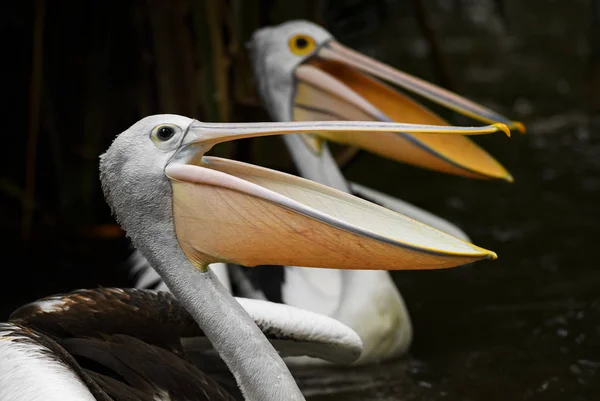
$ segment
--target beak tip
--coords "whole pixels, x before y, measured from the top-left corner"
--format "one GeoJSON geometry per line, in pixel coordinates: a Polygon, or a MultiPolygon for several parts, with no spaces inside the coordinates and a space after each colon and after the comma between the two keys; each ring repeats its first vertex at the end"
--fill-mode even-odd
{"type": "Polygon", "coordinates": [[[505,181],[512,184],[513,182],[514,184],[514,177],[509,173],[507,173],[507,174],[504,178],[505,181]]]}
{"type": "Polygon", "coordinates": [[[502,131],[509,137],[511,137],[511,132],[509,128],[506,124],[502,123],[495,123],[491,125],[497,128],[497,130],[502,131]]]}
{"type": "Polygon", "coordinates": [[[498,257],[496,253],[492,251],[489,251],[489,253],[487,257],[487,259],[494,260],[496,260],[498,257]]]}
{"type": "Polygon", "coordinates": [[[516,121],[513,123],[514,128],[518,130],[521,134],[525,134],[527,129],[526,129],[525,125],[522,122],[516,121]]]}

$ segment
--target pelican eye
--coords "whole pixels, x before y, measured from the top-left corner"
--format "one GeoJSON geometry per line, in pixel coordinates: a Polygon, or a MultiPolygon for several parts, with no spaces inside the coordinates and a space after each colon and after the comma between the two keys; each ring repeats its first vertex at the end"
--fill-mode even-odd
{"type": "Polygon", "coordinates": [[[311,36],[303,34],[298,34],[291,37],[288,42],[288,45],[292,53],[298,56],[304,56],[308,55],[314,51],[316,47],[316,42],[311,36]]]}
{"type": "Polygon", "coordinates": [[[170,139],[174,136],[175,132],[175,131],[172,127],[168,126],[161,126],[157,131],[156,137],[160,140],[162,141],[166,141],[170,139]]]}
{"type": "Polygon", "coordinates": [[[307,38],[300,37],[298,39],[297,37],[295,44],[296,48],[301,49],[305,49],[309,44],[309,42],[305,39],[307,38]]]}
{"type": "Polygon", "coordinates": [[[178,126],[170,124],[162,124],[157,126],[152,130],[151,134],[151,138],[156,147],[165,150],[169,150],[177,145],[177,141],[172,139],[177,136],[182,132],[178,126]]]}

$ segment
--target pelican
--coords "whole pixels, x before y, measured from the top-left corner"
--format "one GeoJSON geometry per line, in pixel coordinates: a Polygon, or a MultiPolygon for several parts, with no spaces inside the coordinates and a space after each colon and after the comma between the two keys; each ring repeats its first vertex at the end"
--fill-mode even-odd
{"type": "Polygon", "coordinates": [[[436,269],[449,268],[484,259],[496,259],[496,254],[382,207],[310,180],[248,164],[203,155],[215,145],[228,140],[271,135],[283,135],[310,132],[353,132],[355,136],[374,135],[378,132],[443,133],[450,135],[478,135],[503,131],[510,135],[508,128],[500,123],[479,127],[459,127],[356,121],[258,123],[234,124],[203,123],[179,115],[154,115],[142,119],[117,136],[100,161],[100,177],[104,195],[115,217],[134,245],[157,271],[174,296],[193,318],[233,375],[245,400],[304,400],[303,396],[283,360],[248,314],[224,287],[208,266],[213,263],[222,262],[251,266],[271,264],[342,269],[436,269]]]}
{"type": "MultiPolygon", "coordinates": [[[[100,288],[50,296],[25,305],[13,312],[8,322],[0,324],[0,401],[29,400],[164,400],[233,400],[239,398],[239,392],[230,378],[223,376],[223,370],[214,369],[215,359],[208,353],[195,353],[195,343],[206,341],[204,335],[192,318],[170,293],[136,289],[100,288]],[[207,374],[197,367],[203,365],[211,367],[207,374]]],[[[281,355],[308,355],[347,364],[357,358],[361,350],[360,338],[352,330],[331,318],[284,305],[271,305],[264,301],[236,298],[281,355]],[[313,324],[309,327],[301,323],[308,320],[313,324]]]]}
{"type": "MultiPolygon", "coordinates": [[[[203,123],[178,115],[156,115],[143,118],[118,136],[100,159],[100,177],[105,198],[118,222],[138,249],[152,263],[194,325],[188,333],[170,314],[179,312],[171,305],[161,312],[155,306],[149,316],[133,301],[133,313],[151,326],[132,331],[138,338],[120,334],[124,307],[110,309],[111,321],[98,321],[98,298],[136,298],[136,290],[81,291],[73,296],[55,296],[21,308],[11,315],[11,322],[0,325],[0,394],[3,399],[46,399],[108,400],[116,393],[125,399],[143,399],[143,389],[152,394],[151,399],[177,398],[167,390],[172,385],[176,394],[190,377],[198,378],[188,388],[200,399],[229,399],[227,393],[184,361],[162,351],[177,353],[180,338],[198,328],[223,360],[245,400],[305,400],[284,362],[247,310],[224,287],[208,266],[223,261],[249,266],[273,263],[335,268],[400,269],[444,269],[483,259],[496,259],[496,254],[376,205],[312,181],[252,165],[203,155],[216,143],[246,137],[320,131],[351,131],[357,134],[397,131],[477,135],[502,131],[511,134],[502,123],[483,127],[449,127],[373,122],[340,122],[221,124],[203,123]],[[79,329],[77,309],[88,307],[83,331],[79,329]],[[41,395],[30,385],[37,378],[46,392],[41,395]],[[57,322],[52,315],[57,312],[72,318],[57,322]],[[151,366],[138,368],[146,356],[151,366]],[[95,326],[106,330],[90,336],[95,326]],[[73,356],[88,360],[80,366],[73,356]],[[175,374],[170,383],[168,372],[175,374]]],[[[349,328],[324,316],[314,314],[308,319],[300,315],[300,321],[317,319],[317,326],[303,336],[313,343],[324,343],[326,350],[333,345],[329,337],[319,340],[318,327],[336,323],[347,336],[349,328]]],[[[319,351],[300,344],[300,351],[291,344],[291,352],[317,355],[319,351]]],[[[338,345],[347,348],[352,339],[344,338],[338,345]]],[[[327,356],[336,359],[340,353],[335,351],[327,356]]],[[[267,323],[268,330],[279,330],[267,323]]],[[[360,338],[356,336],[353,343],[360,344],[360,338]]],[[[154,292],[156,298],[167,294],[154,292]]]]}
{"type": "MultiPolygon", "coordinates": [[[[451,109],[486,123],[502,122],[512,129],[524,130],[521,124],[425,81],[392,68],[346,47],[335,40],[331,34],[318,25],[305,21],[292,21],[273,27],[262,28],[256,32],[248,45],[260,94],[272,119],[278,121],[349,120],[394,121],[408,123],[450,125],[430,110],[383,82],[387,82],[451,109]]],[[[355,146],[396,161],[440,172],[472,178],[514,180],[509,172],[490,155],[465,136],[432,135],[404,133],[388,133],[378,136],[361,136],[317,132],[308,134],[286,135],[283,139],[300,173],[303,177],[373,201],[467,241],[469,237],[456,226],[419,208],[345,179],[328,149],[326,140],[355,146]]],[[[387,271],[337,271],[321,269],[300,269],[285,265],[281,291],[283,302],[334,317],[357,331],[363,340],[364,350],[356,364],[369,363],[394,358],[406,352],[412,340],[412,326],[409,313],[401,296],[387,271]]],[[[268,274],[266,267],[259,273],[268,274]]]]}
{"type": "MultiPolygon", "coordinates": [[[[325,29],[306,21],[293,21],[277,26],[260,29],[254,35],[249,45],[255,75],[261,96],[272,119],[277,121],[336,120],[372,120],[441,125],[449,124],[424,106],[386,85],[386,81],[453,110],[486,123],[502,122],[512,129],[525,131],[522,124],[434,85],[387,66],[341,45],[325,29]]],[[[231,290],[233,281],[237,295],[280,302],[331,316],[346,324],[359,333],[364,345],[363,354],[354,364],[363,364],[395,358],[406,352],[412,341],[412,326],[409,313],[399,292],[387,271],[308,269],[286,266],[275,276],[272,267],[249,269],[230,264],[219,263],[212,266],[226,287],[231,290]]],[[[451,223],[420,208],[344,178],[329,150],[327,140],[353,145],[397,161],[440,172],[473,178],[512,181],[512,176],[501,164],[467,137],[441,134],[401,133],[387,133],[380,135],[350,135],[338,132],[315,132],[283,136],[285,143],[301,176],[339,190],[357,195],[467,241],[468,235],[451,223]]],[[[129,262],[136,287],[169,290],[139,253],[133,252],[129,262]]],[[[296,363],[318,362],[303,358],[289,361],[296,363]]]]}

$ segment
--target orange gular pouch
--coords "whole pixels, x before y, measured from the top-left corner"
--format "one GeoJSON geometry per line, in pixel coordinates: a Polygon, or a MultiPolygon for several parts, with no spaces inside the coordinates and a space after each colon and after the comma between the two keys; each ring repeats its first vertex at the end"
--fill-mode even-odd
{"type": "Polygon", "coordinates": [[[169,167],[168,175],[172,180],[174,221],[179,242],[187,257],[199,268],[218,261],[230,262],[248,266],[272,264],[345,269],[369,269],[388,270],[448,268],[487,258],[496,259],[495,253],[481,248],[382,207],[345,193],[299,177],[235,161],[212,157],[203,157],[198,164],[179,164],[169,167]]]}
{"type": "MultiPolygon", "coordinates": [[[[296,89],[294,101],[293,118],[297,121],[346,120],[373,121],[391,121],[407,123],[449,126],[449,124],[430,110],[404,94],[382,82],[386,81],[437,102],[458,112],[486,122],[498,122],[517,129],[524,129],[522,125],[439,87],[394,69],[342,46],[333,41],[317,52],[315,56],[295,69],[296,89]]],[[[392,133],[375,136],[366,133],[362,136],[355,135],[349,136],[342,133],[315,133],[325,139],[354,146],[390,159],[439,172],[481,179],[499,179],[511,182],[513,178],[507,170],[488,153],[467,137],[442,134],[392,133]]]]}

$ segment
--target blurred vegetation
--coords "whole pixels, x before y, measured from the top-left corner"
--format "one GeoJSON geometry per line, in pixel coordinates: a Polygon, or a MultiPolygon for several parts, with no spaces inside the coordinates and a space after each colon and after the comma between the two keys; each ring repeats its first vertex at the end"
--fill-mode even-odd
{"type": "MultiPolygon", "coordinates": [[[[350,16],[360,13],[381,18],[386,1],[348,1],[340,16],[336,14],[340,9],[333,1],[184,0],[164,1],[86,2],[37,0],[12,4],[9,12],[15,32],[12,40],[13,60],[20,60],[10,83],[16,94],[9,107],[9,115],[19,117],[20,127],[27,128],[26,137],[18,138],[27,151],[14,153],[6,162],[0,185],[3,196],[3,229],[20,233],[24,241],[57,230],[76,230],[93,235],[120,235],[112,229],[96,231],[93,226],[107,221],[107,212],[98,183],[98,157],[106,148],[115,135],[143,116],[158,113],[177,113],[208,121],[264,121],[268,119],[256,94],[245,45],[257,27],[279,23],[289,19],[304,18],[326,25],[325,16],[334,21],[339,20],[356,28],[373,29],[368,23],[353,21],[350,16]]],[[[222,145],[217,151],[222,155],[247,160],[252,156],[251,140],[222,145]]],[[[285,168],[290,161],[283,155],[279,161],[285,168]]]]}

